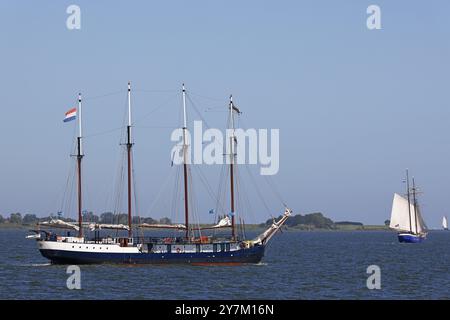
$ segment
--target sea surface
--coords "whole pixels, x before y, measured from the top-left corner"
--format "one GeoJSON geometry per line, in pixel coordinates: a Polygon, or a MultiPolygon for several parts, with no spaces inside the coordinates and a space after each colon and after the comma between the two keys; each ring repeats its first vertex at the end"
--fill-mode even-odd
{"type": "Polygon", "coordinates": [[[275,236],[270,243],[262,262],[254,265],[236,266],[131,266],[107,265],[81,266],[81,290],[69,290],[65,284],[70,275],[66,273],[67,266],[52,265],[39,254],[35,240],[24,239],[28,231],[20,229],[0,229],[0,299],[177,299],[387,299],[450,299],[450,232],[440,231],[430,232],[426,241],[420,244],[402,244],[398,242],[395,233],[383,231],[327,232],[284,232],[275,236]],[[379,265],[381,289],[368,290],[366,283],[369,276],[367,269],[371,265],[379,265]]]}

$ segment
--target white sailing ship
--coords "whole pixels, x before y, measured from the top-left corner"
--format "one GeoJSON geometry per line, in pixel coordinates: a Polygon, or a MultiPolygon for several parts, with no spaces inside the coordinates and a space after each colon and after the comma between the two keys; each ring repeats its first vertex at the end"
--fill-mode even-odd
{"type": "Polygon", "coordinates": [[[398,238],[399,242],[414,243],[421,242],[426,238],[427,232],[427,227],[423,219],[417,199],[417,191],[414,178],[412,180],[412,188],[410,188],[409,177],[408,170],[406,176],[407,192],[406,197],[396,193],[394,195],[390,223],[390,228],[398,232],[398,238]]]}

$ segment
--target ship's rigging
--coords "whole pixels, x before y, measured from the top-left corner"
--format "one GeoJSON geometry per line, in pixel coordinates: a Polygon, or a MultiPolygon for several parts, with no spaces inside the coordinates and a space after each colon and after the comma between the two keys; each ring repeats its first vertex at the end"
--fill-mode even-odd
{"type": "MultiPolygon", "coordinates": [[[[120,225],[117,230],[127,230],[130,238],[135,228],[165,228],[185,232],[186,239],[202,236],[202,230],[212,230],[214,235],[217,230],[222,228],[230,230],[232,239],[245,236],[244,217],[240,215],[245,211],[248,219],[255,221],[254,208],[248,196],[248,186],[244,185],[241,172],[235,164],[237,139],[233,136],[230,137],[228,154],[224,149],[224,157],[229,157],[229,163],[222,166],[217,190],[211,187],[210,178],[198,165],[189,165],[185,162],[182,167],[178,166],[170,168],[171,172],[149,208],[143,215],[138,209],[136,177],[133,160],[133,151],[132,131],[135,127],[132,121],[131,94],[131,85],[129,82],[127,90],[126,119],[124,126],[89,135],[90,137],[112,133],[120,129],[125,132],[125,138],[121,144],[125,149],[120,162],[114,185],[115,192],[110,198],[113,202],[113,221],[103,221],[106,226],[120,225]],[[162,191],[169,185],[171,176],[174,180],[171,205],[165,206],[167,215],[175,222],[171,225],[142,222],[141,218],[148,216],[160,216],[166,214],[160,211],[163,206],[156,204],[162,199],[167,204],[167,192],[162,191]],[[199,210],[206,211],[204,206],[200,209],[198,205],[199,197],[204,201],[207,194],[214,213],[209,219],[213,218],[208,225],[200,222],[199,210]],[[126,185],[126,209],[123,210],[123,185],[126,185]],[[199,192],[195,186],[194,181],[202,184],[203,190],[199,192]],[[184,222],[179,213],[182,208],[184,215],[184,222]],[[223,223],[225,217],[229,218],[230,223],[223,223]],[[182,198],[183,208],[179,205],[182,198]],[[127,213],[125,221],[123,212],[127,213]],[[159,212],[152,211],[157,208],[159,212]],[[128,225],[126,229],[122,225],[128,225]]],[[[84,156],[83,151],[83,141],[81,121],[79,121],[79,131],[77,137],[76,166],[77,170],[76,179],[68,178],[67,184],[76,182],[78,191],[77,196],[78,226],[81,238],[83,227],[83,217],[86,212],[83,208],[83,183],[81,171],[81,164],[84,156]]],[[[208,128],[210,127],[204,116],[197,105],[204,97],[196,94],[190,95],[183,85],[181,92],[182,98],[182,126],[184,137],[181,147],[186,158],[188,146],[185,135],[188,129],[187,112],[187,103],[208,128]]],[[[218,99],[214,99],[213,107],[209,107],[210,97],[207,106],[202,106],[205,112],[218,111],[219,106],[223,112],[228,112],[228,128],[234,129],[236,124],[242,124],[242,112],[233,102],[231,95],[229,101],[225,102],[218,99]]],[[[274,210],[268,205],[267,196],[263,196],[260,190],[261,184],[256,183],[253,174],[248,166],[238,166],[243,168],[251,183],[251,190],[255,192],[260,204],[268,212],[274,210]]],[[[278,200],[285,206],[281,196],[270,177],[264,176],[264,180],[278,200]]],[[[161,109],[165,104],[161,104],[142,117],[145,118],[161,109]]],[[[119,94],[123,94],[123,90],[111,94],[94,97],[96,99],[119,94]]],[[[72,202],[74,196],[65,194],[68,203],[72,202]]],[[[79,113],[81,117],[81,94],[78,100],[79,113]]],[[[157,128],[158,126],[148,126],[143,125],[136,128],[157,128]]],[[[95,221],[86,221],[94,225],[98,225],[98,229],[103,228],[95,221]]],[[[175,128],[170,126],[159,126],[161,128],[175,128]]],[[[165,102],[173,101],[173,95],[165,102]]],[[[142,90],[135,90],[139,92],[153,92],[142,90]]],[[[69,208],[63,212],[71,212],[69,208]]]]}

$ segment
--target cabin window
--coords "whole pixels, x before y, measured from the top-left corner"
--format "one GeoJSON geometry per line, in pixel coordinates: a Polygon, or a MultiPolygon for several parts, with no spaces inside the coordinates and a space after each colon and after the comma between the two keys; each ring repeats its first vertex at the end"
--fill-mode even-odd
{"type": "Polygon", "coordinates": [[[169,243],[167,246],[167,253],[171,253],[171,246],[169,243]]]}
{"type": "Polygon", "coordinates": [[[201,252],[201,248],[200,244],[196,244],[196,252],[199,253],[201,252]]]}
{"type": "Polygon", "coordinates": [[[213,252],[217,252],[217,249],[218,245],[217,244],[213,244],[213,252]]]}
{"type": "Polygon", "coordinates": [[[225,250],[225,244],[223,243],[221,243],[220,246],[221,249],[220,249],[223,253],[225,250]]]}
{"type": "Polygon", "coordinates": [[[230,243],[226,243],[225,245],[225,249],[226,251],[230,251],[230,243]]]}

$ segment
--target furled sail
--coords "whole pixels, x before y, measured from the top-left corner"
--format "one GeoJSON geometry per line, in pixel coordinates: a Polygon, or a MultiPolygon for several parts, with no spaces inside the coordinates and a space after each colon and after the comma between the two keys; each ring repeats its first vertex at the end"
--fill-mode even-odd
{"type": "Polygon", "coordinates": [[[76,225],[72,223],[66,222],[60,219],[52,219],[49,221],[39,222],[38,225],[46,227],[50,227],[66,229],[72,229],[78,231],[79,229],[80,228],[76,225]]]}
{"type": "Polygon", "coordinates": [[[448,217],[444,216],[442,222],[442,226],[444,229],[448,229],[448,223],[447,218],[448,217]]]}
{"type": "Polygon", "coordinates": [[[143,224],[139,224],[138,227],[142,228],[146,228],[165,229],[172,229],[185,230],[186,228],[186,226],[182,224],[168,225],[170,224],[155,224],[141,223],[143,224]]]}
{"type": "Polygon", "coordinates": [[[272,225],[264,232],[252,240],[253,244],[266,244],[275,234],[286,221],[287,220],[289,216],[291,216],[292,212],[293,211],[288,208],[286,208],[284,213],[282,217],[279,221],[275,222],[275,220],[272,225]]]}
{"type": "Polygon", "coordinates": [[[218,224],[212,227],[213,228],[218,228],[222,227],[231,226],[231,218],[230,220],[229,216],[228,216],[224,217],[224,218],[220,220],[218,224]]]}
{"type": "Polygon", "coordinates": [[[129,230],[129,227],[125,225],[121,224],[104,224],[90,223],[88,226],[91,231],[104,229],[123,230],[129,230]]]}
{"type": "Polygon", "coordinates": [[[219,223],[213,226],[209,227],[204,227],[200,228],[200,230],[215,229],[221,228],[230,227],[232,226],[231,219],[230,220],[229,216],[225,216],[224,218],[219,221],[219,223]]]}

